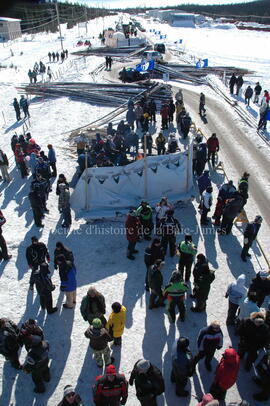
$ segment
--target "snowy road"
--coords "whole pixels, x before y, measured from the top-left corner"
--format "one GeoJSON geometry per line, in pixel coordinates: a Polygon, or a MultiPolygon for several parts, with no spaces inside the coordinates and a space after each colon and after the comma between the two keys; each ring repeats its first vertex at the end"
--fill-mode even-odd
{"type": "MultiPolygon", "coordinates": [[[[198,103],[199,97],[198,93],[192,90],[186,89],[183,92],[185,102],[197,127],[199,127],[208,138],[215,131],[221,143],[220,152],[220,158],[224,163],[227,176],[233,179],[235,184],[243,172],[247,171],[251,174],[249,182],[250,186],[250,197],[246,206],[246,210],[251,220],[254,215],[259,214],[264,218],[264,228],[269,230],[270,224],[270,210],[269,206],[270,192],[270,174],[269,170],[270,160],[265,151],[270,148],[258,137],[258,142],[255,146],[251,138],[246,135],[250,128],[243,125],[231,107],[224,105],[224,101],[219,102],[215,95],[212,99],[206,91],[207,124],[203,122],[198,114],[198,103]]],[[[265,249],[268,245],[263,235],[259,236],[263,243],[265,249]]]]}

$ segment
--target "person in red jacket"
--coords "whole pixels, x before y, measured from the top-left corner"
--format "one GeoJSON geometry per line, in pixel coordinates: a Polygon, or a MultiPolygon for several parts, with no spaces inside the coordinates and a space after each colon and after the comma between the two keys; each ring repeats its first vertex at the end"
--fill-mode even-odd
{"type": "Polygon", "coordinates": [[[212,166],[214,169],[215,163],[215,154],[218,150],[219,152],[219,141],[216,135],[216,133],[213,133],[209,139],[207,141],[208,156],[208,160],[209,162],[211,157],[212,166]]]}
{"type": "Polygon", "coordinates": [[[162,121],[162,130],[168,129],[169,110],[169,106],[167,104],[163,104],[160,110],[160,113],[162,121]]]}
{"type": "Polygon", "coordinates": [[[28,173],[25,161],[25,159],[23,151],[21,147],[21,144],[17,143],[15,146],[15,157],[16,161],[19,166],[21,173],[21,177],[23,178],[27,177],[28,173]]]}
{"type": "Polygon", "coordinates": [[[128,383],[125,378],[124,374],[117,373],[115,366],[112,364],[106,367],[105,374],[96,377],[96,382],[92,388],[93,392],[93,396],[94,402],[96,406],[114,406],[125,405],[127,400],[128,394],[128,383]]]}
{"type": "Polygon", "coordinates": [[[0,211],[0,250],[1,248],[0,256],[0,260],[3,259],[6,261],[10,259],[13,256],[8,254],[6,242],[2,234],[2,227],[6,222],[6,220],[1,210],[0,211]]]}
{"type": "Polygon", "coordinates": [[[240,363],[240,358],[236,350],[232,348],[225,349],[225,351],[216,369],[214,380],[209,391],[215,399],[221,400],[225,400],[226,393],[228,389],[232,387],[235,383],[237,379],[239,371],[240,363]]]}
{"type": "Polygon", "coordinates": [[[140,222],[137,216],[137,214],[136,210],[131,210],[128,215],[125,225],[126,231],[126,235],[128,242],[127,256],[130,260],[134,260],[136,258],[132,255],[139,252],[135,248],[136,244],[139,238],[139,232],[140,222]]]}

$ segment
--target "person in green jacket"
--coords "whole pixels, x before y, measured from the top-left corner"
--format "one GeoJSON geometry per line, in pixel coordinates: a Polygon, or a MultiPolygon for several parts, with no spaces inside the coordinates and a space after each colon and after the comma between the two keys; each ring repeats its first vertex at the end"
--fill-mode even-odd
{"type": "Polygon", "coordinates": [[[206,302],[208,298],[211,283],[213,282],[215,278],[214,271],[210,270],[207,262],[201,265],[201,273],[198,279],[197,278],[194,294],[196,302],[196,306],[190,308],[194,312],[201,312],[205,311],[206,307],[206,302]]]}
{"type": "Polygon", "coordinates": [[[142,233],[144,237],[145,240],[151,240],[151,234],[153,227],[152,210],[150,206],[146,201],[142,201],[140,205],[137,209],[136,211],[142,226],[142,233]]]}
{"type": "Polygon", "coordinates": [[[183,280],[184,278],[184,269],[185,271],[185,282],[188,282],[190,278],[191,273],[191,269],[194,257],[195,256],[197,252],[197,248],[192,241],[192,237],[190,234],[186,234],[185,237],[184,241],[180,242],[178,246],[178,252],[180,256],[178,269],[181,274],[183,280]]]}
{"type": "Polygon", "coordinates": [[[171,323],[175,323],[175,317],[176,319],[175,310],[176,305],[179,310],[180,315],[179,317],[181,321],[185,321],[185,315],[186,309],[184,301],[185,299],[185,294],[189,288],[186,284],[182,279],[181,273],[175,270],[172,273],[169,283],[164,289],[163,296],[168,300],[167,306],[168,318],[171,323]]]}

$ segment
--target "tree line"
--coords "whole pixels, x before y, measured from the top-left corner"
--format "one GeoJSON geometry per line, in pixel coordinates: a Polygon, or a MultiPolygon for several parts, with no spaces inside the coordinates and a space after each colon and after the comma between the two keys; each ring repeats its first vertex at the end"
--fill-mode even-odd
{"type": "MultiPolygon", "coordinates": [[[[1,17],[7,17],[21,19],[21,26],[22,32],[28,33],[43,32],[45,31],[50,32],[57,32],[58,27],[55,4],[52,2],[47,3],[36,0],[29,1],[25,0],[23,1],[11,1],[8,8],[1,10],[1,17]]],[[[67,23],[67,28],[71,28],[78,23],[87,21],[99,17],[103,17],[112,13],[111,11],[104,8],[99,8],[89,7],[82,5],[65,2],[59,2],[58,5],[60,23],[67,23]]]]}

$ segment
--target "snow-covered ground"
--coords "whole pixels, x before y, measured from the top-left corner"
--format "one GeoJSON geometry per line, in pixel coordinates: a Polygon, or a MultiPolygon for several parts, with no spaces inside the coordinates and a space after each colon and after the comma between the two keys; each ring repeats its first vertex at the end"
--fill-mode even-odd
{"type": "MultiPolygon", "coordinates": [[[[15,168],[9,141],[14,133],[22,134],[22,123],[16,124],[12,101],[17,95],[16,86],[28,82],[27,72],[35,62],[41,60],[48,65],[48,52],[60,50],[60,42],[57,34],[37,34],[14,42],[8,46],[1,46],[0,63],[9,67],[0,71],[0,119],[2,123],[0,145],[10,158],[12,181],[9,185],[1,184],[1,207],[7,220],[3,230],[12,259],[0,265],[0,294],[1,316],[8,317],[18,323],[30,317],[36,318],[43,328],[50,345],[52,379],[44,395],[35,395],[32,391],[33,385],[30,377],[20,372],[19,374],[0,358],[2,393],[0,397],[0,406],[17,405],[53,406],[61,400],[63,387],[70,383],[76,386],[86,405],[92,405],[91,384],[100,371],[95,365],[88,344],[83,334],[87,327],[80,314],[79,305],[88,288],[92,284],[105,295],[108,315],[113,301],[121,301],[127,307],[127,320],[121,352],[114,349],[116,367],[128,377],[135,361],[142,356],[150,360],[162,369],[166,382],[165,396],[159,398],[159,405],[197,405],[196,397],[208,391],[213,375],[206,371],[203,362],[191,381],[191,398],[179,400],[174,394],[174,388],[170,381],[170,352],[174,338],[184,334],[190,338],[192,351],[196,353],[196,337],[199,330],[206,322],[217,319],[221,321],[225,338],[224,347],[236,343],[236,337],[228,334],[225,324],[227,301],[224,297],[226,285],[242,272],[246,274],[248,284],[256,271],[266,267],[262,254],[255,245],[251,262],[244,265],[239,256],[242,242],[241,228],[233,227],[233,234],[227,237],[218,237],[213,228],[200,229],[196,202],[186,202],[176,209],[176,215],[182,224],[184,231],[192,233],[199,252],[205,253],[216,272],[216,279],[212,287],[207,307],[207,314],[194,314],[188,311],[186,322],[170,326],[167,317],[161,309],[149,311],[147,307],[149,298],[144,289],[145,266],[143,260],[143,253],[146,243],[139,244],[139,253],[133,263],[126,258],[126,241],[123,235],[123,221],[86,224],[84,220],[73,221],[72,227],[68,234],[64,234],[60,224],[54,185],[47,204],[50,212],[46,217],[44,229],[39,233],[33,223],[27,197],[31,180],[23,181],[15,168]],[[30,275],[25,258],[25,250],[34,234],[47,244],[52,256],[56,240],[60,240],[73,250],[78,273],[78,291],[77,306],[74,311],[62,309],[63,296],[59,291],[59,278],[56,271],[52,276],[57,288],[52,295],[60,310],[56,314],[49,316],[39,309],[39,298],[28,289],[30,275]],[[18,69],[10,68],[12,63],[18,69]]],[[[185,51],[198,57],[209,58],[209,65],[214,64],[244,67],[257,71],[263,86],[269,89],[269,60],[265,56],[270,33],[252,32],[214,27],[191,29],[173,28],[163,24],[149,23],[149,28],[160,28],[163,33],[167,33],[169,41],[184,39],[185,51]]],[[[110,109],[62,98],[51,100],[32,100],[30,106],[31,134],[46,152],[48,143],[52,143],[56,149],[58,173],[64,173],[70,181],[75,173],[76,159],[70,151],[67,136],[63,133],[88,123],[106,114],[110,109]]],[[[53,73],[60,71],[62,81],[92,81],[90,72],[103,61],[103,57],[88,57],[71,65],[70,61],[77,59],[71,55],[63,64],[50,63],[53,73]]],[[[251,394],[257,390],[248,373],[241,369],[237,384],[228,392],[227,401],[235,401],[243,398],[251,400],[251,394]]],[[[104,26],[111,26],[117,17],[113,16],[103,20],[91,21],[91,43],[98,44],[97,36],[104,26]]],[[[63,26],[64,47],[71,51],[79,38],[79,29],[65,30],[63,26]]],[[[165,283],[178,260],[165,257],[164,278],[165,283]]],[[[134,388],[130,388],[128,406],[138,405],[134,388]]],[[[248,212],[257,214],[256,198],[248,202],[248,212]]],[[[236,181],[240,174],[231,167],[226,168],[236,181]]],[[[218,186],[222,181],[222,175],[216,174],[212,179],[218,186]]],[[[257,148],[269,148],[258,139],[257,148]]],[[[263,224],[262,234],[266,235],[267,226],[263,224]]],[[[191,300],[187,299],[187,310],[191,305],[191,300]]],[[[257,107],[252,104],[252,108],[257,114],[257,107]]],[[[227,163],[221,152],[220,158],[227,163]]],[[[217,353],[218,360],[223,351],[217,353]]],[[[21,357],[22,361],[25,354],[23,350],[21,357]]],[[[224,111],[229,107],[224,103],[224,111]]],[[[247,137],[256,135],[247,133],[247,137]]]]}

